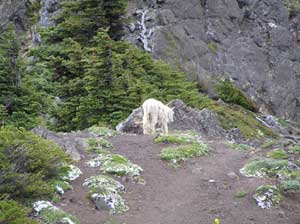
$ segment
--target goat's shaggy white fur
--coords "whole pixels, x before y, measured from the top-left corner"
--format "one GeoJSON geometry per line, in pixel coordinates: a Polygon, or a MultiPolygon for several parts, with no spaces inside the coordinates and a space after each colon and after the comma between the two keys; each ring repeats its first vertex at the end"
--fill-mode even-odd
{"type": "Polygon", "coordinates": [[[165,105],[161,102],[157,100],[153,99],[149,99],[144,102],[142,106],[143,110],[143,133],[146,134],[155,134],[156,132],[156,126],[160,126],[162,130],[163,133],[166,134],[168,133],[168,123],[173,122],[173,117],[174,113],[172,109],[165,105]]]}

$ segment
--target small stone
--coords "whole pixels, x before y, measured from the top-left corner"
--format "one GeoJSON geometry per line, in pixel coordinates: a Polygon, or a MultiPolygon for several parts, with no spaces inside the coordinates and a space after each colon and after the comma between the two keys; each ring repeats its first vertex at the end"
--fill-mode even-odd
{"type": "Polygon", "coordinates": [[[131,23],[129,27],[130,32],[134,33],[133,32],[136,30],[136,27],[134,23],[131,23]]]}
{"type": "Polygon", "coordinates": [[[285,212],[283,211],[279,211],[278,215],[280,218],[284,218],[285,216],[285,212]]]}
{"type": "Polygon", "coordinates": [[[226,174],[228,175],[227,176],[233,179],[239,179],[239,176],[234,172],[230,172],[226,174]]]}

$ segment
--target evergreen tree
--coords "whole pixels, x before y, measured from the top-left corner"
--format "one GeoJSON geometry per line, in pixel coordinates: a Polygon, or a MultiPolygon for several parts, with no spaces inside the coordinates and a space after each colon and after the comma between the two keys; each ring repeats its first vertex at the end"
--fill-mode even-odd
{"type": "Polygon", "coordinates": [[[19,56],[20,49],[20,45],[16,36],[13,26],[9,26],[5,32],[0,37],[0,107],[0,125],[12,124],[18,126],[30,128],[37,124],[37,117],[40,109],[39,96],[33,92],[30,82],[23,82],[23,75],[25,72],[23,59],[19,56]]]}

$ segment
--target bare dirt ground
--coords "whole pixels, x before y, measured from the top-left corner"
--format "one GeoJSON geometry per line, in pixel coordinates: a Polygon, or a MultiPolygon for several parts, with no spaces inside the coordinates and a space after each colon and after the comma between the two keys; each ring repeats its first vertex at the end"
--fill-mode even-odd
{"type": "Polygon", "coordinates": [[[98,169],[86,167],[85,163],[91,156],[85,154],[85,158],[78,165],[83,172],[80,178],[73,182],[73,190],[65,193],[62,200],[59,204],[63,209],[78,217],[82,224],[101,224],[108,220],[115,220],[111,223],[142,224],[213,224],[215,218],[220,218],[220,224],[300,224],[300,201],[285,198],[279,206],[268,210],[263,210],[256,205],[252,198],[253,193],[257,187],[263,184],[272,184],[272,180],[252,178],[246,178],[239,175],[239,170],[248,160],[254,156],[250,153],[233,150],[220,141],[207,141],[211,149],[209,156],[192,159],[176,169],[172,168],[159,158],[159,152],[166,145],[162,144],[155,144],[150,137],[139,135],[119,135],[110,140],[115,148],[114,152],[125,156],[135,163],[141,166],[144,170],[143,176],[146,182],[145,186],[123,179],[119,180],[127,187],[127,191],[123,196],[130,208],[127,213],[110,216],[108,211],[100,211],[95,209],[93,204],[87,198],[87,189],[82,186],[84,179],[100,173],[98,169]],[[242,198],[235,197],[236,192],[245,191],[249,194],[242,198]]]}

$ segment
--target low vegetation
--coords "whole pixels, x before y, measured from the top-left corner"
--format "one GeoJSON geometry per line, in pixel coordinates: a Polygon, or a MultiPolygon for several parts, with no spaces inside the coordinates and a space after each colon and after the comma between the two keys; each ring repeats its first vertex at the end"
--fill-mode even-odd
{"type": "MultiPolygon", "coordinates": [[[[103,137],[112,137],[116,135],[117,133],[116,131],[111,129],[107,127],[101,126],[95,126],[97,125],[93,126],[87,129],[91,132],[98,136],[103,137]]],[[[91,143],[93,142],[88,142],[91,143]]]]}
{"type": "Polygon", "coordinates": [[[38,201],[34,203],[34,209],[37,215],[39,220],[41,220],[42,223],[47,224],[65,223],[70,224],[79,224],[79,222],[77,218],[59,208],[58,208],[47,201],[38,201]]]}
{"type": "Polygon", "coordinates": [[[291,145],[293,146],[289,147],[288,152],[294,154],[300,154],[300,145],[291,145]]]}
{"type": "Polygon", "coordinates": [[[279,204],[282,198],[282,196],[279,189],[275,186],[269,185],[264,185],[257,188],[253,197],[258,205],[260,207],[264,209],[269,209],[275,205],[279,204]]]}
{"type": "Polygon", "coordinates": [[[236,193],[235,196],[235,197],[239,198],[243,198],[247,196],[248,194],[248,192],[244,191],[240,191],[236,193]]]}
{"type": "Polygon", "coordinates": [[[176,166],[190,158],[202,156],[207,155],[209,151],[207,145],[199,142],[200,143],[194,143],[192,144],[175,147],[170,147],[162,149],[161,153],[160,154],[161,159],[168,161],[171,164],[176,166]]]}
{"type": "Polygon", "coordinates": [[[31,220],[33,219],[28,218],[28,214],[32,211],[31,210],[27,208],[13,200],[0,200],[0,223],[7,224],[36,224],[40,223],[37,221],[31,220]]]}
{"type": "Polygon", "coordinates": [[[241,142],[241,144],[233,143],[228,143],[231,148],[237,150],[243,151],[247,151],[253,149],[253,147],[246,144],[242,144],[241,142]]]}
{"type": "Polygon", "coordinates": [[[192,135],[188,133],[184,134],[186,133],[177,134],[176,133],[172,134],[168,134],[157,137],[155,140],[156,143],[177,144],[184,144],[195,143],[197,140],[198,136],[196,135],[192,135]]]}
{"type": "Polygon", "coordinates": [[[247,177],[273,177],[277,175],[279,171],[281,171],[285,169],[288,169],[289,163],[287,160],[264,159],[263,159],[259,159],[250,162],[243,167],[240,171],[241,174],[247,177]]]}
{"type": "Polygon", "coordinates": [[[299,0],[283,0],[284,5],[286,6],[289,12],[290,16],[292,16],[296,15],[300,13],[300,4],[299,0]]]}
{"type": "Polygon", "coordinates": [[[233,83],[228,79],[223,80],[225,81],[220,81],[216,84],[215,88],[219,98],[228,103],[233,103],[241,106],[248,110],[256,112],[257,111],[257,107],[256,106],[243,92],[233,85],[233,83]]]}
{"type": "Polygon", "coordinates": [[[271,151],[268,153],[268,156],[273,159],[287,159],[288,157],[288,156],[285,150],[279,149],[275,149],[271,151]]]}
{"type": "Polygon", "coordinates": [[[197,135],[199,134],[192,131],[187,131],[185,132],[168,134],[157,137],[154,141],[157,143],[171,144],[175,144],[178,146],[174,147],[175,146],[171,147],[163,148],[160,154],[161,159],[168,161],[170,164],[176,167],[177,166],[188,159],[205,155],[207,155],[209,151],[208,146],[201,141],[199,136],[197,135]]]}

